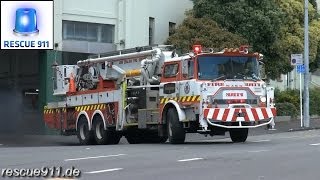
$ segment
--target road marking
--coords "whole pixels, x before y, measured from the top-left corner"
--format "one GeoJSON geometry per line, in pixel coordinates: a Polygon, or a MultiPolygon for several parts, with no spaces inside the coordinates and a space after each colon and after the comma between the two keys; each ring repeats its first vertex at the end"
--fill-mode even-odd
{"type": "Polygon", "coordinates": [[[99,170],[97,171],[85,172],[85,174],[94,174],[106,172],[118,171],[124,169],[122,168],[115,168],[111,169],[99,170]]]}
{"type": "Polygon", "coordinates": [[[89,150],[91,148],[86,148],[86,150],[89,150]]]}
{"type": "Polygon", "coordinates": [[[317,143],[313,144],[309,144],[312,146],[319,146],[320,144],[320,143],[317,143]]]}
{"type": "Polygon", "coordinates": [[[183,159],[177,161],[179,162],[185,162],[190,161],[203,160],[203,158],[194,158],[190,159],[183,159]]]}
{"type": "Polygon", "coordinates": [[[255,143],[264,142],[268,142],[272,140],[266,139],[264,140],[260,140],[250,141],[255,143]]]}
{"type": "Polygon", "coordinates": [[[1,147],[3,144],[0,144],[1,147]]]}
{"type": "Polygon", "coordinates": [[[253,153],[266,152],[271,150],[251,150],[253,151],[249,151],[247,152],[253,153]]]}
{"type": "Polygon", "coordinates": [[[114,157],[123,156],[127,154],[118,154],[116,155],[110,155],[102,156],[88,157],[78,158],[68,159],[63,160],[65,161],[72,161],[81,160],[94,159],[103,158],[114,157]]]}

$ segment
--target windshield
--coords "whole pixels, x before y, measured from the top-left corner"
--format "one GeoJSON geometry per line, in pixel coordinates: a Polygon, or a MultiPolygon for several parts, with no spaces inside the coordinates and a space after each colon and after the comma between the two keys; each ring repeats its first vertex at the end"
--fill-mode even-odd
{"type": "Polygon", "coordinates": [[[236,57],[230,56],[229,57],[223,56],[202,56],[198,57],[198,75],[200,80],[214,80],[237,79],[246,79],[257,80],[258,78],[258,66],[257,61],[255,57],[240,57],[234,56],[236,57]]]}

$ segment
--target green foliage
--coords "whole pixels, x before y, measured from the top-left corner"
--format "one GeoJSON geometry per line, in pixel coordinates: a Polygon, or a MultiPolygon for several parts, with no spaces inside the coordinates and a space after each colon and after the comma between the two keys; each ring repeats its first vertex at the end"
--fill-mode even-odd
{"type": "Polygon", "coordinates": [[[310,92],[310,106],[309,104],[310,110],[310,114],[313,115],[320,115],[320,88],[313,88],[315,89],[310,89],[309,94],[310,92]]]}
{"type": "MultiPolygon", "coordinates": [[[[304,41],[304,2],[300,0],[193,0],[194,4],[193,13],[189,17],[188,23],[196,23],[194,20],[198,22],[208,23],[209,19],[214,20],[214,28],[220,27],[219,30],[214,30],[211,32],[218,33],[223,32],[222,38],[214,38],[202,29],[188,24],[182,27],[178,33],[184,33],[184,36],[175,35],[169,42],[173,42],[186,48],[188,43],[200,40],[213,47],[223,47],[220,43],[226,41],[227,45],[232,45],[233,38],[239,40],[234,43],[236,45],[240,42],[246,41],[253,46],[253,50],[264,54],[267,76],[272,79],[277,78],[280,74],[284,74],[292,70],[290,63],[290,54],[297,53],[303,53],[304,41]],[[206,41],[218,40],[218,43],[210,43],[206,41]],[[232,37],[225,36],[228,32],[232,33],[232,37]],[[195,34],[188,31],[193,30],[199,30],[195,34]],[[197,19],[192,19],[193,16],[197,19]]],[[[310,40],[310,70],[313,71],[317,69],[320,59],[320,22],[317,17],[315,0],[310,0],[309,9],[310,31],[309,30],[310,40]]],[[[210,23],[205,27],[209,29],[210,23]]],[[[220,36],[220,34],[215,34],[215,36],[220,36]]]]}
{"type": "Polygon", "coordinates": [[[169,37],[166,43],[176,45],[177,49],[181,50],[185,52],[189,51],[192,47],[193,44],[200,44],[206,47],[213,47],[216,51],[221,50],[226,47],[238,47],[242,44],[246,43],[246,40],[238,35],[233,34],[219,27],[216,22],[209,18],[194,18],[192,14],[190,13],[180,26],[176,29],[175,34],[169,37]]]}
{"type": "Polygon", "coordinates": [[[278,103],[288,103],[292,104],[296,107],[299,108],[300,104],[299,91],[297,90],[292,90],[280,91],[277,89],[276,88],[275,94],[275,98],[276,106],[278,106],[278,103]]]}
{"type": "Polygon", "coordinates": [[[296,107],[291,103],[290,103],[284,102],[286,103],[278,103],[276,104],[277,112],[277,116],[287,116],[296,117],[298,114],[299,113],[296,107]]]}
{"type": "MultiPolygon", "coordinates": [[[[290,111],[289,107],[293,108],[292,109],[292,113],[295,113],[296,110],[300,108],[300,104],[299,91],[297,90],[291,90],[281,91],[277,88],[275,91],[275,98],[278,115],[282,114],[286,114],[290,111]]],[[[310,103],[309,105],[310,109],[310,115],[320,115],[320,88],[312,88],[314,89],[310,89],[309,93],[310,103]]]]}

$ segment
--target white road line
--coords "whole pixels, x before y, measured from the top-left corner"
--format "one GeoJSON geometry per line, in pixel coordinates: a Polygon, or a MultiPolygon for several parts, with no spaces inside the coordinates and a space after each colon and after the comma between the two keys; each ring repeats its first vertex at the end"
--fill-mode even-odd
{"type": "Polygon", "coordinates": [[[203,158],[194,158],[190,159],[183,159],[177,161],[179,162],[185,162],[190,161],[203,160],[203,158]]]}
{"type": "Polygon", "coordinates": [[[256,143],[263,142],[268,142],[272,140],[266,139],[262,140],[249,141],[252,142],[256,143]]]}
{"type": "Polygon", "coordinates": [[[127,154],[118,154],[116,155],[110,155],[102,156],[88,157],[78,158],[68,159],[63,160],[65,161],[70,161],[83,160],[92,159],[105,158],[112,157],[123,156],[127,154]]]}
{"type": "Polygon", "coordinates": [[[319,146],[320,144],[320,143],[317,143],[313,144],[309,144],[312,146],[319,146]]]}
{"type": "Polygon", "coordinates": [[[3,144],[0,144],[1,147],[3,144]]]}
{"type": "Polygon", "coordinates": [[[253,153],[266,152],[270,150],[253,150],[252,151],[248,151],[249,153],[253,153]]]}
{"type": "Polygon", "coordinates": [[[87,172],[83,172],[86,174],[94,174],[107,172],[118,171],[124,169],[122,168],[114,168],[112,169],[108,169],[95,171],[87,172]]]}

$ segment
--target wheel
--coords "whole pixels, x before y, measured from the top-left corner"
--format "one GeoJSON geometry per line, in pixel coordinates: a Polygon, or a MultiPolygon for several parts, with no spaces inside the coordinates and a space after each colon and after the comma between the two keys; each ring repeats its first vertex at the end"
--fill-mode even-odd
{"type": "Polygon", "coordinates": [[[245,142],[247,138],[248,134],[248,128],[240,128],[238,129],[231,129],[229,130],[230,136],[233,142],[245,142]]]}
{"type": "Polygon", "coordinates": [[[172,144],[179,144],[184,143],[185,139],[185,131],[181,122],[179,122],[178,115],[175,109],[173,108],[169,108],[171,109],[168,109],[166,116],[168,128],[167,127],[168,132],[167,135],[168,133],[169,142],[172,144]]]}
{"type": "Polygon", "coordinates": [[[93,121],[94,139],[96,140],[97,144],[101,145],[108,144],[118,144],[120,140],[121,136],[119,136],[115,131],[107,128],[105,131],[104,127],[103,118],[102,120],[101,116],[96,116],[93,121]]]}
{"type": "Polygon", "coordinates": [[[93,144],[95,143],[93,133],[91,130],[89,130],[88,122],[85,116],[80,116],[79,121],[78,119],[77,132],[77,136],[79,140],[80,144],[84,145],[88,145],[93,144]]]}

